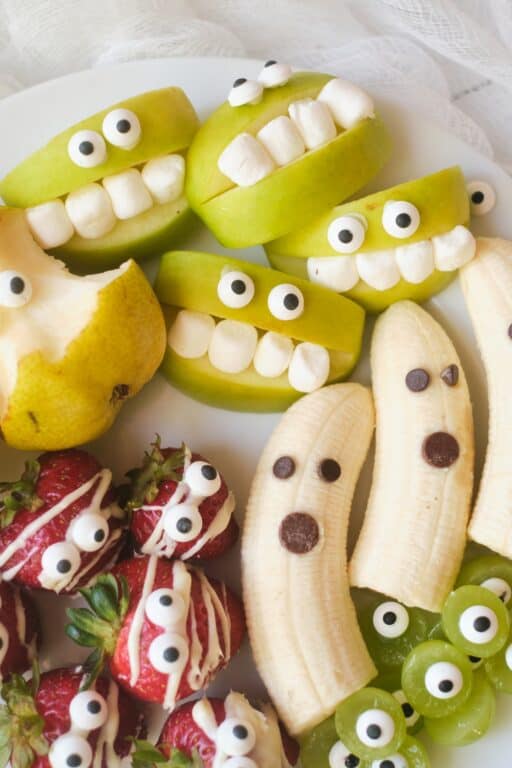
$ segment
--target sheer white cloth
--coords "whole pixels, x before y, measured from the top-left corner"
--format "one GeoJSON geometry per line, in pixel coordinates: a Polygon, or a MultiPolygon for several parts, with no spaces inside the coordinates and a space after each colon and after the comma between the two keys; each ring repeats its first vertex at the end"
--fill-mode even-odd
{"type": "Polygon", "coordinates": [[[275,57],[291,63],[340,74],[380,91],[389,91],[431,120],[438,121],[484,153],[493,156],[512,173],[512,0],[300,0],[0,0],[0,97],[31,84],[80,69],[139,58],[186,55],[275,57]]]}

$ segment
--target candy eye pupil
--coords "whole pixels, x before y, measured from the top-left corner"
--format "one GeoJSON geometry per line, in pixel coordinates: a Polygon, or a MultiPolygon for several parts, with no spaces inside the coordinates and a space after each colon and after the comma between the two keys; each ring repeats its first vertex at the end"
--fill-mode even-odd
{"type": "Polygon", "coordinates": [[[414,715],[414,710],[412,706],[408,702],[404,702],[402,705],[402,709],[404,716],[404,717],[408,719],[414,715]]]}
{"type": "Polygon", "coordinates": [[[391,626],[396,623],[397,619],[397,618],[396,614],[390,611],[387,611],[383,616],[383,621],[387,626],[391,626]]]}
{"type": "Polygon", "coordinates": [[[68,559],[63,559],[58,562],[56,567],[58,572],[62,574],[64,574],[68,573],[71,569],[71,563],[68,559]]]}
{"type": "Polygon", "coordinates": [[[246,290],[246,286],[244,282],[241,280],[234,280],[231,284],[231,288],[234,293],[238,295],[240,295],[244,294],[246,290]]]}
{"type": "Polygon", "coordinates": [[[286,308],[291,311],[296,310],[299,305],[299,298],[295,294],[286,294],[283,300],[283,303],[286,308]]]}
{"type": "Polygon", "coordinates": [[[94,150],[94,146],[92,142],[87,140],[81,141],[78,148],[80,153],[85,156],[88,156],[92,154],[94,150]]]}
{"type": "Polygon", "coordinates": [[[394,762],[388,759],[385,760],[380,763],[380,768],[395,768],[395,766],[394,762]]]}
{"type": "Polygon", "coordinates": [[[410,226],[411,222],[411,216],[407,213],[404,212],[397,215],[395,221],[397,226],[404,229],[410,226]]]}
{"type": "Polygon", "coordinates": [[[438,686],[439,690],[443,693],[448,693],[452,691],[454,687],[454,686],[453,682],[447,679],[440,681],[439,685],[438,686]]]}
{"type": "Polygon", "coordinates": [[[10,288],[12,292],[17,295],[22,294],[25,288],[25,282],[21,277],[17,276],[11,279],[10,284],[10,288]]]}
{"type": "Polygon", "coordinates": [[[376,740],[380,738],[382,734],[382,729],[376,724],[370,724],[367,728],[366,732],[369,738],[373,740],[376,740]]]}
{"type": "Polygon", "coordinates": [[[471,201],[475,204],[480,204],[483,202],[484,198],[484,194],[482,191],[478,190],[471,195],[471,201]]]}
{"type": "Polygon", "coordinates": [[[128,132],[131,128],[131,123],[126,119],[120,119],[116,124],[116,128],[118,132],[123,134],[128,132]]]}
{"type": "Polygon", "coordinates": [[[248,731],[246,727],[242,725],[236,725],[233,729],[233,734],[237,739],[241,740],[245,740],[248,736],[248,731]]]}
{"type": "Polygon", "coordinates": [[[209,465],[205,465],[201,468],[201,472],[204,478],[208,480],[212,480],[216,479],[217,475],[217,472],[213,466],[209,465]]]}
{"type": "Polygon", "coordinates": [[[265,68],[276,64],[278,62],[275,60],[269,60],[265,62],[264,66],[265,68]]]}
{"type": "Polygon", "coordinates": [[[491,626],[491,622],[489,618],[484,616],[476,618],[473,624],[474,628],[477,632],[486,632],[491,626]]]}
{"type": "Polygon", "coordinates": [[[97,714],[101,711],[101,706],[99,702],[97,701],[92,701],[88,703],[87,707],[88,711],[92,714],[97,714]]]}
{"type": "Polygon", "coordinates": [[[238,78],[234,81],[233,86],[234,87],[238,87],[244,84],[248,80],[245,78],[238,78]]]}
{"type": "Polygon", "coordinates": [[[96,542],[100,542],[104,540],[105,536],[105,532],[103,530],[99,529],[95,531],[94,535],[94,539],[96,542]]]}
{"type": "Polygon", "coordinates": [[[72,754],[67,758],[66,763],[70,768],[77,768],[82,765],[82,758],[77,754],[72,754]]]}
{"type": "Polygon", "coordinates": [[[476,656],[471,655],[467,657],[471,663],[476,664],[480,662],[481,660],[481,658],[476,656]]]}
{"type": "Polygon", "coordinates": [[[357,766],[359,766],[360,761],[358,757],[352,754],[349,754],[345,759],[344,763],[346,768],[357,768],[357,766]]]}
{"type": "Polygon", "coordinates": [[[192,528],[192,521],[188,518],[183,517],[183,518],[178,519],[177,524],[176,522],[176,527],[179,532],[183,534],[189,533],[192,528]]]}
{"type": "Polygon", "coordinates": [[[173,647],[169,647],[164,650],[163,657],[166,662],[172,663],[176,662],[179,658],[179,652],[177,648],[173,647]]]}
{"type": "Polygon", "coordinates": [[[353,239],[353,234],[350,230],[346,229],[343,229],[339,231],[338,236],[339,241],[343,243],[350,243],[353,239]]]}

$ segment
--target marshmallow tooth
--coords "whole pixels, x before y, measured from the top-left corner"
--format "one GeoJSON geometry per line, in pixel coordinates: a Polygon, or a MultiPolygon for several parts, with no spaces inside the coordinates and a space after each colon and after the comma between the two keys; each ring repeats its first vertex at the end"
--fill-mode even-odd
{"type": "Polygon", "coordinates": [[[290,338],[274,332],[268,332],[259,340],[253,363],[256,370],[261,376],[269,378],[275,378],[281,376],[286,370],[290,362],[294,347],[292,340],[290,338]]]}
{"type": "Polygon", "coordinates": [[[191,359],[199,358],[207,353],[215,327],[215,320],[210,315],[189,310],[181,310],[177,315],[174,322],[169,331],[168,338],[169,345],[180,357],[191,359]]]}
{"type": "Polygon", "coordinates": [[[356,254],[356,261],[358,273],[362,280],[376,290],[383,291],[391,288],[399,282],[400,278],[400,273],[395,258],[395,250],[387,250],[362,253],[356,254]]]}
{"type": "Polygon", "coordinates": [[[304,154],[305,150],[305,144],[299,132],[289,117],[283,116],[279,116],[268,123],[258,132],[257,137],[259,141],[263,144],[274,161],[279,166],[283,166],[295,160],[304,154]]]}
{"type": "Polygon", "coordinates": [[[328,142],[336,137],[336,128],[330,112],[325,104],[316,100],[309,98],[290,103],[288,110],[290,117],[295,124],[304,141],[307,149],[314,149],[328,142]]]}
{"type": "Polygon", "coordinates": [[[147,162],[142,170],[142,180],[156,203],[162,204],[176,200],[182,195],[185,175],[185,159],[180,155],[175,154],[154,158],[147,162]]]}
{"type": "Polygon", "coordinates": [[[153,203],[151,196],[143,181],[141,173],[136,169],[133,168],[112,176],[107,177],[103,179],[103,185],[107,192],[110,198],[114,212],[117,218],[123,220],[134,217],[152,207],[153,203]]]}
{"type": "Polygon", "coordinates": [[[318,96],[318,101],[325,104],[329,109],[336,123],[344,129],[349,129],[365,118],[373,118],[375,114],[373,101],[368,94],[356,85],[339,78],[335,78],[329,81],[323,88],[318,96]]]}
{"type": "Polygon", "coordinates": [[[65,206],[68,215],[78,234],[84,238],[91,239],[101,237],[111,231],[117,223],[109,196],[103,187],[96,183],[91,183],[72,192],[66,197],[65,206]]]}
{"type": "Polygon", "coordinates": [[[40,246],[44,249],[57,247],[65,243],[73,237],[74,233],[74,228],[66,212],[64,204],[61,200],[54,200],[26,209],[26,216],[29,226],[34,237],[40,246]]]}
{"type": "Polygon", "coordinates": [[[402,277],[408,282],[414,284],[419,284],[429,277],[435,269],[433,247],[430,240],[425,240],[409,245],[396,247],[395,257],[402,277]]]}
{"type": "Polygon", "coordinates": [[[432,238],[434,253],[435,266],[440,271],[453,271],[463,266],[467,263],[472,260],[475,254],[476,244],[475,238],[467,228],[461,225],[457,225],[454,229],[444,234],[432,238]]]}
{"type": "Polygon", "coordinates": [[[359,275],[357,269],[355,256],[340,256],[338,257],[312,257],[307,260],[307,268],[309,279],[313,282],[318,283],[338,292],[344,292],[352,289],[359,282],[359,275]]]}
{"type": "Polygon", "coordinates": [[[235,184],[242,187],[251,186],[267,176],[274,170],[274,162],[263,145],[249,133],[241,133],[234,138],[221,154],[218,160],[218,169],[235,184]]]}
{"type": "Polygon", "coordinates": [[[305,393],[310,393],[322,387],[328,379],[330,366],[330,359],[327,350],[320,346],[309,342],[304,342],[296,346],[292,355],[288,371],[288,377],[290,385],[297,391],[305,393]]]}
{"type": "Polygon", "coordinates": [[[222,320],[216,326],[212,335],[208,351],[210,363],[220,371],[230,374],[240,373],[249,367],[256,351],[258,336],[256,329],[249,324],[231,320],[222,320]]]}

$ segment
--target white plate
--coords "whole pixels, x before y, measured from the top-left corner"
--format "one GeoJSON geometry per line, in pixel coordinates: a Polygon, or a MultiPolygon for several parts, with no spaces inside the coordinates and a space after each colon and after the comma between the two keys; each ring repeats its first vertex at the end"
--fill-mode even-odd
{"type": "MultiPolygon", "coordinates": [[[[168,85],[183,86],[202,117],[226,98],[233,80],[240,76],[255,77],[262,62],[239,59],[176,59],[137,62],[74,74],[24,91],[0,102],[0,176],[61,129],[110,104],[143,91],[168,85]]],[[[134,401],[130,401],[109,433],[89,447],[121,479],[124,471],[136,464],[156,431],[162,435],[163,443],[178,445],[182,440],[211,459],[225,475],[238,498],[238,519],[242,516],[252,474],[261,449],[279,417],[275,415],[236,414],[206,407],[171,389],[162,376],[157,376],[134,401]]],[[[370,188],[407,180],[455,164],[461,165],[468,179],[483,179],[492,183],[497,193],[497,204],[493,212],[474,223],[480,233],[512,238],[512,180],[502,170],[451,135],[389,101],[379,106],[393,134],[395,150],[391,161],[370,188]]],[[[449,332],[458,349],[467,374],[475,408],[479,467],[486,442],[487,401],[483,371],[457,283],[430,302],[429,308],[449,332]]],[[[512,715],[512,698],[500,697],[496,719],[489,734],[475,745],[461,749],[429,748],[434,768],[481,768],[492,763],[493,768],[509,768],[512,737],[509,726],[512,715]]],[[[38,597],[45,629],[44,663],[53,666],[74,662],[83,655],[63,634],[64,608],[68,601],[50,594],[38,597]]],[[[232,686],[257,697],[263,694],[247,645],[212,685],[211,693],[226,693],[232,686]]],[[[224,576],[235,588],[239,586],[238,549],[220,562],[206,566],[209,573],[224,576]]],[[[28,455],[0,446],[1,479],[16,477],[28,455]]],[[[371,467],[368,462],[358,491],[353,516],[357,528],[367,493],[371,467]]],[[[212,236],[204,230],[189,241],[188,247],[223,252],[212,236]]],[[[368,359],[365,354],[353,378],[369,383],[368,359]]],[[[263,250],[254,248],[235,255],[264,262],[263,250]]],[[[155,265],[149,265],[148,273],[153,275],[155,265]]],[[[158,716],[152,722],[157,730],[158,716]]]]}

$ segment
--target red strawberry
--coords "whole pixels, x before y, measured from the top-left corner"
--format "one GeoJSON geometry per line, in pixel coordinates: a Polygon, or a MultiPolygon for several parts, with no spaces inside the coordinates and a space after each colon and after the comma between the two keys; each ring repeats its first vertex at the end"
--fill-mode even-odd
{"type": "Polygon", "coordinates": [[[121,768],[121,758],[130,753],[133,739],[146,734],[143,715],[114,682],[102,677],[98,678],[93,689],[80,691],[85,674],[79,669],[59,669],[43,674],[39,680],[37,676],[29,683],[17,674],[1,688],[6,704],[0,707],[0,765],[3,756],[11,761],[12,768],[87,768],[92,765],[102,768],[121,768]],[[2,744],[6,750],[2,756],[2,744]]]}
{"type": "Polygon", "coordinates": [[[94,587],[81,591],[91,609],[68,609],[71,624],[65,630],[78,644],[98,647],[91,658],[94,676],[101,666],[105,657],[109,658],[110,672],[121,685],[140,699],[161,703],[167,708],[174,708],[176,702],[203,688],[240,647],[246,629],[241,601],[221,583],[207,578],[201,571],[186,565],[180,559],[172,562],[152,556],[130,559],[118,564],[110,575],[100,576],[94,587]]]}
{"type": "Polygon", "coordinates": [[[214,763],[223,764],[228,760],[231,768],[266,768],[279,765],[288,768],[298,762],[299,748],[296,742],[282,732],[276,714],[270,705],[265,705],[260,709],[253,708],[242,694],[232,692],[224,699],[204,699],[185,704],[171,714],[164,726],[156,749],[146,742],[138,742],[133,759],[134,768],[142,768],[146,765],[160,765],[164,768],[173,768],[178,765],[213,768],[214,763]]]}
{"type": "Polygon", "coordinates": [[[30,598],[18,588],[4,582],[0,582],[0,683],[13,673],[22,673],[30,669],[33,659],[39,643],[39,624],[35,608],[30,598]]]}
{"type": "Polygon", "coordinates": [[[219,556],[236,542],[238,535],[238,527],[232,515],[235,504],[234,497],[219,472],[201,454],[191,453],[184,445],[181,449],[171,448],[161,449],[158,437],[144,457],[143,466],[128,473],[131,483],[128,491],[128,506],[132,511],[131,532],[142,553],[186,559],[209,559],[219,556]]]}
{"type": "Polygon", "coordinates": [[[13,580],[21,585],[64,593],[72,593],[110,565],[122,543],[124,523],[123,514],[116,503],[109,470],[103,469],[96,459],[84,451],[73,449],[41,455],[37,461],[27,463],[25,471],[19,481],[0,484],[0,574],[5,581],[13,580]]]}

